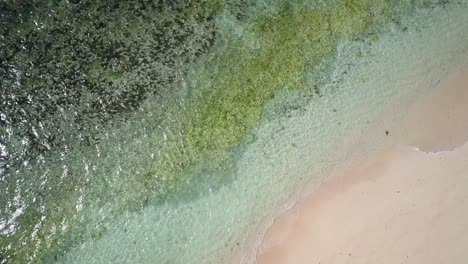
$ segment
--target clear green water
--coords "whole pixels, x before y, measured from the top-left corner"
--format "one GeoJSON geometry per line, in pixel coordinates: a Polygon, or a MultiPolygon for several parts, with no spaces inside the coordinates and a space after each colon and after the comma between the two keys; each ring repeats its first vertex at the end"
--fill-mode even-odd
{"type": "Polygon", "coordinates": [[[315,181],[337,162],[346,158],[348,146],[339,141],[376,118],[381,107],[392,100],[408,100],[426,89],[446,72],[467,62],[468,31],[467,3],[444,1],[343,1],[239,2],[219,1],[161,4],[113,2],[53,3],[35,6],[4,4],[11,10],[2,17],[1,76],[2,94],[1,111],[0,259],[5,263],[218,263],[245,244],[247,235],[280,210],[306,182],[315,181]],[[397,81],[414,83],[413,90],[398,90],[397,81]]]}

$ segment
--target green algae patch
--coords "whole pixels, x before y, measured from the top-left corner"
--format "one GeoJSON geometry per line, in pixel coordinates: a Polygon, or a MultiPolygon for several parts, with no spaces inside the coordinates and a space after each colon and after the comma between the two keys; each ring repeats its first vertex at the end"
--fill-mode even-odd
{"type": "MultiPolygon", "coordinates": [[[[199,87],[188,114],[187,121],[182,126],[184,147],[187,151],[183,154],[179,149],[170,146],[162,151],[169,153],[175,153],[180,160],[188,160],[187,165],[203,162],[215,167],[229,159],[230,152],[239,145],[254,126],[261,120],[266,104],[279,93],[288,90],[303,90],[306,71],[313,71],[322,59],[333,54],[339,38],[343,35],[354,37],[366,32],[373,22],[371,4],[346,1],[331,13],[305,9],[298,10],[286,3],[277,13],[255,19],[247,28],[260,44],[259,48],[244,47],[241,39],[232,38],[230,45],[219,55],[204,63],[217,65],[216,76],[209,76],[205,73],[199,73],[201,79],[210,77],[209,81],[199,81],[205,86],[199,87]],[[357,21],[362,21],[351,33],[348,27],[339,26],[357,21]]],[[[161,178],[172,179],[178,176],[184,168],[171,166],[161,178]]],[[[167,160],[163,158],[155,168],[160,176],[161,170],[174,156],[168,156],[167,160]]]]}
{"type": "Polygon", "coordinates": [[[267,19],[271,21],[259,22],[257,34],[264,46],[258,50],[242,54],[237,47],[232,47],[223,54],[219,60],[221,65],[216,78],[208,87],[202,87],[203,91],[195,104],[195,109],[189,113],[189,121],[186,135],[189,146],[194,152],[194,156],[200,156],[204,152],[215,152],[214,159],[219,153],[223,153],[237,147],[243,138],[261,119],[265,105],[279,92],[289,89],[299,89],[303,87],[305,71],[314,67],[323,56],[329,55],[333,52],[336,41],[334,36],[323,38],[319,35],[313,35],[321,29],[328,35],[327,29],[329,23],[319,15],[304,14],[295,16],[286,12],[277,17],[267,19]],[[270,34],[265,31],[266,26],[270,26],[269,30],[275,33],[270,34]]]}

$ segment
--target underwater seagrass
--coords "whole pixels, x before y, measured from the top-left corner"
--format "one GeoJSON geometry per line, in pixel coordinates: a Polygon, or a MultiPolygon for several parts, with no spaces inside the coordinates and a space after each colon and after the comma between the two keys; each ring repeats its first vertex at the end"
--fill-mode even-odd
{"type": "Polygon", "coordinates": [[[268,102],[284,91],[298,92],[308,103],[321,98],[321,84],[306,85],[306,74],[325,71],[323,61],[334,57],[339,40],[374,42],[390,23],[398,28],[401,17],[409,16],[418,9],[440,7],[457,1],[424,0],[244,1],[215,0],[195,1],[6,1],[0,3],[0,263],[49,263],[58,260],[71,249],[87,241],[97,241],[106,235],[109,223],[128,212],[138,213],[146,207],[169,203],[182,203],[229,184],[235,176],[236,156],[242,153],[242,147],[256,141],[252,131],[266,115],[268,102]]]}

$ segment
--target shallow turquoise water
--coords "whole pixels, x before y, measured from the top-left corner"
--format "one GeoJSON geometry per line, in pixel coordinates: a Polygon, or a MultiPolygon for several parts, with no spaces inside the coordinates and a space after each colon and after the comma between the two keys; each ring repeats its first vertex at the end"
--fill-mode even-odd
{"type": "MultiPolygon", "coordinates": [[[[26,62],[39,63],[42,51],[14,52],[1,56],[9,57],[11,65],[2,64],[2,75],[1,178],[0,255],[4,263],[44,262],[83,263],[218,263],[246,244],[247,236],[291,201],[306,182],[319,182],[333,165],[347,159],[352,146],[341,142],[343,138],[358,135],[361,128],[376,118],[385,104],[393,100],[402,100],[402,105],[427,89],[451,69],[467,64],[468,24],[466,3],[417,2],[417,9],[404,0],[392,6],[386,1],[333,1],[326,5],[319,1],[292,3],[288,8],[278,3],[253,2],[245,6],[228,3],[222,8],[197,8],[197,4],[174,8],[153,20],[149,15],[131,13],[128,6],[111,7],[122,19],[102,20],[90,33],[82,29],[87,23],[75,20],[83,46],[66,42],[64,47],[95,48],[75,57],[56,47],[51,48],[60,58],[31,68],[26,62]],[[99,35],[114,34],[96,41],[87,42],[86,33],[99,35]],[[118,55],[106,50],[103,41],[113,41],[112,48],[123,50],[118,55]],[[127,22],[138,29],[127,36],[127,31],[120,28],[127,22]],[[199,15],[192,18],[183,11],[189,9],[199,15]],[[155,29],[168,19],[162,33],[155,29]],[[179,11],[183,22],[173,22],[179,11]],[[35,74],[40,75],[39,80],[29,80],[35,74]],[[56,62],[55,71],[47,67],[56,62]]],[[[6,35],[10,41],[26,38],[26,45],[39,46],[41,22],[39,17],[32,28],[40,33],[6,35]]],[[[63,28],[49,21],[42,25],[63,28]]]]}

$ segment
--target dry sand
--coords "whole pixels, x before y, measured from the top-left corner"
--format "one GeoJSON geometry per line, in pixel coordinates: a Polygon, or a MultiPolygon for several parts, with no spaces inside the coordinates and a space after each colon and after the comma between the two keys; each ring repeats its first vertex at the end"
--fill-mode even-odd
{"type": "Polygon", "coordinates": [[[389,136],[401,146],[389,145],[386,151],[363,162],[359,165],[340,169],[315,192],[278,218],[265,235],[264,240],[257,251],[257,263],[320,263],[324,264],[337,263],[419,263],[423,264],[440,263],[468,263],[468,144],[464,144],[468,137],[468,70],[446,76],[429,95],[417,101],[403,119],[393,126],[389,136]],[[426,153],[422,151],[440,151],[426,153]]]}

